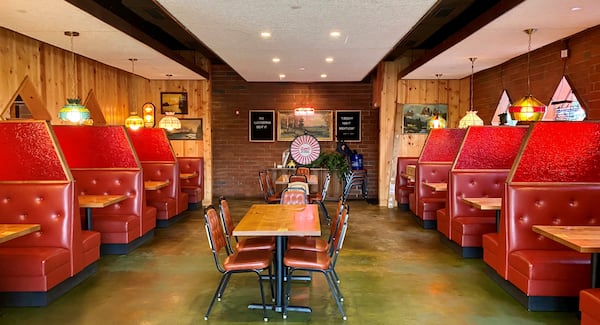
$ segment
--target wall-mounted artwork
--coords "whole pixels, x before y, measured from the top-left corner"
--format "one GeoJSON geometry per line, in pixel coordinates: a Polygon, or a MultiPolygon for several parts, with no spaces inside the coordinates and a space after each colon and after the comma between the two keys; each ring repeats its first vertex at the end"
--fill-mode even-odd
{"type": "Polygon", "coordinates": [[[188,114],[188,107],[187,92],[161,92],[161,113],[164,114],[167,112],[172,112],[176,114],[188,114]]]}
{"type": "Polygon", "coordinates": [[[428,133],[428,122],[433,118],[443,118],[448,125],[448,106],[445,104],[403,104],[403,133],[428,133]]]}
{"type": "Polygon", "coordinates": [[[330,110],[315,110],[314,114],[303,116],[296,116],[293,110],[278,110],[277,127],[277,141],[291,141],[297,136],[307,133],[315,137],[320,141],[333,141],[333,112],[330,110]]]}
{"type": "Polygon", "coordinates": [[[275,119],[274,121],[275,114],[275,110],[251,110],[249,113],[249,142],[275,142],[275,119]]]}
{"type": "Polygon", "coordinates": [[[336,111],[336,137],[337,141],[354,142],[361,142],[361,111],[336,111]]]}
{"type": "Polygon", "coordinates": [[[203,140],[202,119],[180,119],[181,124],[181,128],[172,130],[172,131],[167,130],[167,137],[171,140],[203,140]]]}

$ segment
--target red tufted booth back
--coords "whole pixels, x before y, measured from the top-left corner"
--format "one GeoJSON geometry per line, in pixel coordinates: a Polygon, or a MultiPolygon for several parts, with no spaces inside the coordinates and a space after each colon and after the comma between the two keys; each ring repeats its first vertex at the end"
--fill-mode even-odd
{"type": "MultiPolygon", "coordinates": [[[[448,182],[448,174],[451,167],[451,162],[425,162],[423,163],[418,163],[416,167],[415,196],[416,211],[415,214],[420,217],[423,217],[423,204],[422,202],[423,198],[434,198],[442,200],[446,200],[447,192],[437,192],[421,184],[424,182],[448,182]]],[[[433,211],[433,215],[435,215],[435,211],[433,211]]]]}
{"type": "Polygon", "coordinates": [[[467,204],[462,201],[463,197],[469,198],[472,197],[502,197],[507,175],[509,170],[480,170],[478,171],[455,171],[451,172],[451,179],[449,183],[449,200],[447,203],[450,213],[450,218],[463,217],[495,217],[495,211],[482,211],[467,204]]]}
{"type": "Polygon", "coordinates": [[[540,250],[563,250],[568,249],[563,245],[559,244],[532,231],[532,225],[581,225],[596,226],[600,225],[600,216],[598,216],[598,201],[600,190],[600,184],[545,183],[519,185],[514,183],[507,186],[504,214],[501,218],[500,237],[505,236],[507,245],[506,250],[508,254],[517,250],[529,249],[540,250]]]}
{"type": "Polygon", "coordinates": [[[398,204],[408,204],[409,196],[410,191],[407,189],[408,183],[406,178],[399,175],[405,173],[407,165],[416,165],[418,157],[397,157],[397,172],[395,184],[395,197],[398,204]]]}
{"type": "Polygon", "coordinates": [[[74,184],[70,182],[58,181],[49,182],[36,182],[14,183],[4,182],[0,183],[0,223],[27,223],[40,224],[40,231],[2,243],[0,247],[57,247],[64,248],[70,251],[71,261],[71,276],[84,268],[81,228],[80,218],[73,217],[78,214],[79,206],[75,193],[74,184]]]}
{"type": "Polygon", "coordinates": [[[193,200],[196,202],[192,202],[192,198],[190,196],[190,202],[194,203],[201,202],[204,197],[204,184],[203,177],[204,173],[203,158],[201,157],[177,157],[179,164],[181,173],[197,173],[197,176],[189,179],[181,179],[181,189],[192,189],[197,188],[198,196],[193,200]]]}
{"type": "Polygon", "coordinates": [[[169,181],[169,185],[158,190],[147,191],[147,197],[149,201],[158,200],[164,198],[176,198],[179,190],[179,171],[176,163],[170,162],[142,162],[144,176],[144,180],[158,180],[162,181],[167,180],[169,181]]]}

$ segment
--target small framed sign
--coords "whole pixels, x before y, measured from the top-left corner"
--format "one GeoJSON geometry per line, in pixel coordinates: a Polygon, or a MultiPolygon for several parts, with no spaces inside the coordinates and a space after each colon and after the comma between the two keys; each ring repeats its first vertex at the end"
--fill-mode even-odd
{"type": "Polygon", "coordinates": [[[249,115],[249,142],[275,142],[275,110],[250,110],[249,115]]]}
{"type": "Polygon", "coordinates": [[[353,142],[361,142],[361,111],[336,111],[336,137],[338,141],[353,142]]]}

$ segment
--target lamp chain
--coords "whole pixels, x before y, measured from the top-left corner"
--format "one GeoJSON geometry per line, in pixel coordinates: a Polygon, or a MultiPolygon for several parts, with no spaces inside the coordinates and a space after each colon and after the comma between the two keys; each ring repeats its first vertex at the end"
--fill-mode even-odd
{"type": "Polygon", "coordinates": [[[470,86],[470,102],[469,111],[473,111],[473,102],[474,82],[474,63],[477,58],[476,57],[472,57],[468,59],[471,61],[471,67],[470,86]]]}
{"type": "Polygon", "coordinates": [[[528,91],[528,95],[531,95],[530,82],[530,60],[531,44],[532,34],[537,30],[533,28],[530,29],[526,29],[525,31],[528,35],[528,41],[527,60],[527,81],[528,91]]]}

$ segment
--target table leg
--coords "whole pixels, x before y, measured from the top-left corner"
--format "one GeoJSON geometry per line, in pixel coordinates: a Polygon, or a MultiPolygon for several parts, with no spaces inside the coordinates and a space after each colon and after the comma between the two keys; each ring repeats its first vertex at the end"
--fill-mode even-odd
{"type": "Polygon", "coordinates": [[[274,308],[276,312],[282,312],[283,304],[283,292],[284,272],[283,261],[284,247],[285,245],[283,236],[277,236],[276,239],[276,275],[275,304],[274,308]]]}
{"type": "Polygon", "coordinates": [[[500,218],[501,210],[496,210],[496,232],[499,232],[500,220],[500,218]]]}
{"type": "Polygon", "coordinates": [[[591,256],[591,287],[594,288],[598,288],[599,283],[598,282],[600,279],[600,269],[598,263],[598,257],[599,253],[592,253],[591,256]]]}
{"type": "Polygon", "coordinates": [[[87,228],[88,230],[92,230],[92,208],[85,208],[85,214],[87,221],[87,228]]]}

